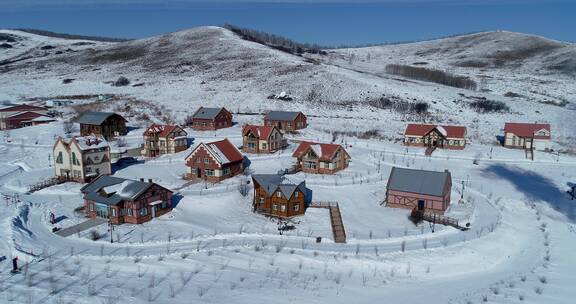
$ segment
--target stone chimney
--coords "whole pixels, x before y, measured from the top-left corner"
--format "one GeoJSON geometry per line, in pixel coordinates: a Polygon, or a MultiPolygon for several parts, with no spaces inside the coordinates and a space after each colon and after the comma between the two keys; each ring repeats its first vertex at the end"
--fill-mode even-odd
{"type": "Polygon", "coordinates": [[[140,182],[144,182],[144,178],[140,178],[140,182]]]}
{"type": "Polygon", "coordinates": [[[153,183],[152,179],[148,179],[148,183],[153,183]]]}

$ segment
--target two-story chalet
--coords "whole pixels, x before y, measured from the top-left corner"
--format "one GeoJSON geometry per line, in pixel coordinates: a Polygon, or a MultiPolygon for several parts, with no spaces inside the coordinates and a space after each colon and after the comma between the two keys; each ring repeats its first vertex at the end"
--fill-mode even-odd
{"type": "Polygon", "coordinates": [[[264,120],[264,125],[269,126],[275,126],[279,129],[283,131],[287,131],[291,132],[296,130],[303,129],[307,127],[307,117],[301,112],[274,111],[270,111],[265,115],[264,120]]]}
{"type": "Polygon", "coordinates": [[[195,130],[214,130],[231,127],[233,123],[232,124],[233,115],[225,108],[209,108],[201,107],[192,115],[192,128],[195,130]]]}
{"type": "Polygon", "coordinates": [[[143,135],[144,139],[144,146],[142,151],[142,155],[148,157],[156,157],[160,155],[177,153],[185,150],[188,148],[187,133],[184,129],[176,125],[162,125],[154,124],[147,128],[143,135]]]}
{"type": "Polygon", "coordinates": [[[284,218],[289,218],[295,216],[303,215],[306,210],[308,201],[307,198],[307,191],[304,180],[298,184],[287,181],[283,176],[272,174],[256,174],[252,176],[254,187],[253,211],[272,216],[284,218]]]}
{"type": "Polygon", "coordinates": [[[53,158],[54,162],[55,176],[61,179],[74,181],[83,183],[91,180],[101,175],[107,175],[112,173],[110,157],[110,148],[108,142],[101,137],[93,136],[86,136],[84,137],[77,137],[70,139],[66,139],[59,137],[53,147],[53,158]]]}
{"type": "Polygon", "coordinates": [[[463,150],[466,144],[466,135],[467,129],[463,126],[457,126],[421,124],[408,124],[404,134],[404,144],[407,146],[412,146],[463,150]]]}
{"type": "Polygon", "coordinates": [[[29,126],[42,124],[54,121],[56,120],[48,114],[48,110],[47,108],[23,104],[5,104],[0,106],[0,130],[13,129],[29,126]]]}
{"type": "Polygon", "coordinates": [[[242,130],[243,142],[242,150],[247,153],[273,153],[285,147],[287,143],[284,139],[283,133],[277,128],[274,126],[267,126],[245,125],[242,130]]]}
{"type": "Polygon", "coordinates": [[[242,173],[244,168],[243,164],[244,158],[241,152],[227,139],[208,143],[201,143],[186,157],[185,161],[188,168],[187,173],[187,178],[193,180],[203,180],[211,182],[218,182],[242,173]]]}
{"type": "Polygon", "coordinates": [[[333,174],[348,167],[350,156],[341,145],[335,144],[317,143],[304,141],[297,147],[292,156],[296,158],[297,168],[306,173],[327,174],[333,174]]]}
{"type": "Polygon", "coordinates": [[[102,112],[85,112],[78,120],[80,127],[80,132],[82,136],[95,135],[99,135],[103,137],[107,140],[110,140],[123,135],[127,134],[126,119],[116,113],[102,112]]]}
{"type": "Polygon", "coordinates": [[[421,211],[431,211],[437,213],[444,213],[450,204],[450,200],[452,181],[450,172],[446,170],[443,172],[430,171],[393,167],[387,184],[386,195],[386,206],[394,208],[402,208],[421,211]]]}
{"type": "Polygon", "coordinates": [[[504,132],[505,132],[504,139],[504,146],[508,148],[515,148],[531,150],[549,150],[551,147],[551,132],[550,125],[544,123],[540,124],[536,123],[505,123],[504,132]]]}
{"type": "Polygon", "coordinates": [[[91,218],[105,218],[110,220],[114,224],[121,224],[125,223],[140,224],[149,221],[166,213],[172,210],[172,191],[169,190],[149,180],[146,183],[143,178],[138,181],[110,176],[101,176],[80,189],[84,196],[85,213],[91,218]]]}

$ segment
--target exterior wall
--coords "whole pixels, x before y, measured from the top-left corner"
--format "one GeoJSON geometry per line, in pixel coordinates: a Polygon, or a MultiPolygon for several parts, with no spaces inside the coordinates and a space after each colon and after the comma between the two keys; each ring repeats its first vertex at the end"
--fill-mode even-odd
{"type": "MultiPolygon", "coordinates": [[[[435,138],[438,143],[437,148],[441,148],[455,150],[464,150],[466,142],[465,138],[449,138],[443,139],[439,138],[435,138]]],[[[432,142],[429,137],[425,136],[421,137],[422,136],[417,136],[405,135],[404,143],[406,146],[427,147],[432,145],[432,142]]]]}
{"type": "Polygon", "coordinates": [[[213,156],[200,145],[195,152],[186,161],[186,165],[188,168],[186,178],[193,180],[205,180],[211,182],[218,182],[242,173],[243,169],[242,161],[226,164],[222,166],[212,157],[213,156]],[[213,175],[206,174],[211,170],[215,171],[213,175]],[[229,170],[229,173],[223,174],[225,170],[229,170]]]}
{"type": "Polygon", "coordinates": [[[192,128],[195,130],[214,130],[231,127],[232,125],[232,114],[226,110],[223,110],[217,115],[215,119],[203,119],[193,118],[192,123],[192,128]]]}
{"type": "Polygon", "coordinates": [[[21,115],[18,115],[14,117],[9,117],[4,119],[4,124],[5,128],[10,129],[15,129],[27,126],[32,125],[38,124],[38,122],[31,122],[32,119],[39,117],[38,113],[34,112],[28,112],[30,113],[25,113],[21,115]]]}
{"type": "Polygon", "coordinates": [[[425,208],[427,211],[431,211],[439,213],[443,213],[449,207],[450,203],[450,191],[448,191],[446,195],[442,197],[419,194],[407,192],[396,191],[392,190],[387,190],[386,197],[387,207],[408,209],[412,210],[418,206],[418,200],[424,200],[425,204],[425,208]]]}
{"type": "Polygon", "coordinates": [[[538,139],[523,137],[518,136],[513,133],[505,132],[504,143],[505,148],[522,149],[529,149],[533,148],[536,150],[546,150],[551,148],[550,139],[542,139],[538,138],[538,139]]]}
{"type": "Polygon", "coordinates": [[[347,154],[342,151],[340,148],[338,152],[339,156],[334,157],[330,162],[323,161],[311,153],[309,152],[305,154],[301,157],[297,159],[297,164],[302,172],[316,174],[333,174],[339,171],[343,170],[347,168],[349,164],[349,158],[347,154]],[[313,162],[316,167],[314,168],[310,168],[305,164],[308,162],[313,162]]]}
{"type": "Polygon", "coordinates": [[[101,135],[107,140],[117,137],[116,133],[120,135],[125,135],[127,132],[126,124],[125,120],[118,115],[114,115],[109,117],[100,125],[80,124],[80,130],[81,136],[88,136],[92,134],[97,135],[101,135]]]}
{"type": "Polygon", "coordinates": [[[19,105],[21,106],[17,106],[12,110],[8,109],[4,111],[0,111],[0,130],[2,130],[9,129],[8,122],[7,124],[6,118],[15,114],[22,112],[27,112],[25,111],[33,112],[45,115],[47,115],[48,111],[48,109],[39,109],[35,107],[30,108],[30,107],[23,105],[19,105]]]}
{"type": "MultiPolygon", "coordinates": [[[[124,201],[115,206],[108,206],[108,216],[113,224],[122,224],[124,223],[139,224],[152,220],[153,216],[158,217],[171,211],[172,209],[172,193],[168,190],[158,186],[159,185],[154,185],[142,194],[134,201],[124,201]],[[162,201],[163,204],[152,206],[149,204],[156,201],[162,201]]],[[[91,218],[96,218],[97,216],[95,202],[84,200],[85,208],[87,216],[91,218]]]]}
{"type": "Polygon", "coordinates": [[[100,175],[108,175],[112,173],[110,158],[110,152],[108,147],[99,149],[81,150],[72,142],[68,147],[60,140],[55,146],[53,150],[53,155],[55,172],[55,176],[63,179],[70,180],[82,183],[87,181],[100,175]],[[77,165],[73,163],[73,152],[78,162],[77,165]],[[62,163],[58,162],[59,153],[62,153],[62,163]]]}
{"type": "Polygon", "coordinates": [[[273,193],[270,195],[255,182],[253,206],[254,211],[268,215],[278,217],[286,218],[303,215],[306,211],[305,198],[305,194],[298,189],[293,193],[292,197],[288,198],[281,192],[281,197],[277,197],[277,192],[273,193]],[[296,204],[298,206],[298,210],[293,209],[296,204]],[[276,206],[276,209],[273,207],[276,206]]]}
{"type": "Polygon", "coordinates": [[[144,135],[144,147],[142,151],[142,155],[149,157],[154,157],[165,154],[172,154],[180,152],[186,150],[188,147],[186,135],[185,131],[182,130],[178,132],[172,132],[176,133],[167,137],[149,136],[144,135]]]}

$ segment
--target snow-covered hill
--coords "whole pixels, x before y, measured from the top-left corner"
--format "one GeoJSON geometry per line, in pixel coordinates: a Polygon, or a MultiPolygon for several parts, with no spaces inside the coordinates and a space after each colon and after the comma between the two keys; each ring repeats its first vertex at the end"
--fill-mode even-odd
{"type": "Polygon", "coordinates": [[[564,147],[575,147],[570,118],[574,116],[576,90],[573,71],[574,45],[522,34],[503,32],[489,32],[416,43],[330,51],[328,55],[295,56],[255,43],[243,40],[228,30],[217,27],[200,27],[150,38],[119,43],[83,42],[51,38],[15,31],[0,31],[17,37],[21,41],[0,57],[5,59],[0,65],[1,99],[21,101],[58,96],[112,94],[157,104],[180,121],[199,105],[223,105],[235,112],[260,112],[272,109],[292,109],[318,115],[319,120],[337,117],[348,117],[346,129],[364,131],[375,128],[388,137],[396,137],[408,120],[425,120],[468,125],[475,141],[494,142],[494,135],[499,133],[504,121],[551,121],[557,141],[564,147]],[[385,66],[392,63],[430,67],[469,77],[479,84],[479,92],[462,89],[385,74],[385,66]],[[430,106],[430,114],[424,117],[369,105],[382,98],[401,103],[427,102],[430,106]],[[509,113],[479,114],[470,107],[470,103],[482,99],[505,102],[510,108],[509,113]],[[109,83],[124,75],[136,86],[114,87],[109,83]],[[287,102],[266,97],[286,91],[294,100],[287,102]],[[559,121],[569,121],[568,125],[559,126],[559,121]],[[64,85],[63,79],[75,79],[64,85]],[[45,45],[55,46],[46,50],[45,45]]]}

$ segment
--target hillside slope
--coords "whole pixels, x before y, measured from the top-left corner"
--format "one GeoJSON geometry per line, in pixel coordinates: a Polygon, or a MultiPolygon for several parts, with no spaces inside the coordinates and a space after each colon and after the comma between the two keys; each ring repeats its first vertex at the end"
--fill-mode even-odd
{"type": "Polygon", "coordinates": [[[199,105],[223,105],[235,112],[260,112],[272,109],[301,110],[318,116],[314,127],[325,131],[322,121],[346,116],[342,129],[348,131],[363,131],[375,128],[388,138],[397,138],[407,121],[426,121],[467,124],[474,141],[493,143],[504,121],[551,121],[559,142],[564,146],[574,146],[573,134],[555,126],[573,116],[574,103],[571,99],[576,93],[570,73],[560,72],[552,66],[557,65],[569,72],[573,45],[521,34],[504,32],[484,33],[417,43],[331,51],[327,56],[299,57],[244,40],[228,30],[217,27],[200,27],[145,39],[116,43],[77,43],[12,31],[12,35],[27,37],[30,42],[14,50],[8,61],[0,62],[1,99],[21,101],[58,96],[106,94],[116,94],[122,98],[140,100],[158,105],[180,122],[199,105]],[[411,65],[415,63],[469,77],[479,83],[480,91],[472,91],[385,74],[385,66],[390,63],[411,65]],[[482,99],[506,103],[511,111],[504,113],[479,114],[470,107],[471,103],[482,99]],[[525,54],[522,58],[496,65],[494,57],[499,51],[525,54]],[[428,115],[417,115],[406,109],[406,105],[426,102],[430,106],[428,115]],[[110,83],[123,75],[131,81],[131,86],[114,87],[110,83]],[[488,61],[484,67],[462,67],[462,61],[488,61]],[[294,99],[288,101],[267,98],[284,91],[294,99]],[[53,49],[41,49],[48,41],[62,42],[53,49]],[[537,64],[551,62],[547,68],[537,64]],[[65,85],[63,79],[75,79],[65,85]]]}

